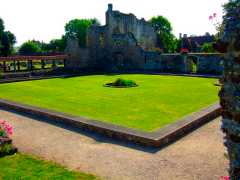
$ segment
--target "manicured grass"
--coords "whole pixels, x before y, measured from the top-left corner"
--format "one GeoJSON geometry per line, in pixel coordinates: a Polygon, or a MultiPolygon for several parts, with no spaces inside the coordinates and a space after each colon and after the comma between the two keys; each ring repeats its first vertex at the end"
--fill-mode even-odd
{"type": "Polygon", "coordinates": [[[174,76],[144,75],[137,74],[129,75],[125,75],[96,75],[68,78],[62,78],[5,84],[0,84],[0,97],[5,99],[46,108],[63,112],[70,114],[91,118],[123,126],[137,129],[145,131],[154,131],[179,119],[188,114],[215,103],[218,99],[217,94],[219,89],[213,84],[217,82],[217,79],[189,77],[174,76]],[[107,83],[112,82],[118,78],[129,79],[134,81],[140,86],[132,88],[111,88],[102,86],[107,83]]]}
{"type": "Polygon", "coordinates": [[[27,155],[17,153],[17,154],[0,158],[0,179],[8,180],[19,179],[27,179],[31,180],[40,179],[49,179],[53,180],[58,179],[65,180],[92,180],[99,179],[93,175],[76,172],[70,171],[54,163],[38,159],[38,158],[27,155]]]}

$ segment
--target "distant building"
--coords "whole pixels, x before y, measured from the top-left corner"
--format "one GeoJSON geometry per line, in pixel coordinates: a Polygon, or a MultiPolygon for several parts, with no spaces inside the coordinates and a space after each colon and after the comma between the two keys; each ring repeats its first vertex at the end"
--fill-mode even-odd
{"type": "Polygon", "coordinates": [[[182,48],[190,50],[188,51],[191,52],[200,52],[201,50],[202,45],[205,43],[212,43],[216,40],[215,39],[214,35],[210,35],[209,33],[204,34],[206,35],[200,36],[192,36],[188,37],[187,34],[184,34],[182,37],[182,34],[180,34],[181,46],[180,48],[182,49],[182,48]]]}

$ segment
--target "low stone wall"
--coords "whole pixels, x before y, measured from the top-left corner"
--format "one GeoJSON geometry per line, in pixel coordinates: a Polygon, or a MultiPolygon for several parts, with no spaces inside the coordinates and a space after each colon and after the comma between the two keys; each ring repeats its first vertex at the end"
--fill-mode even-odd
{"type": "Polygon", "coordinates": [[[170,143],[175,141],[198,127],[220,115],[220,107],[218,103],[207,108],[203,109],[198,112],[192,114],[180,120],[173,124],[163,128],[155,132],[149,133],[123,127],[94,120],[87,119],[79,117],[73,116],[58,112],[35,107],[17,103],[11,102],[6,100],[0,99],[0,108],[8,110],[14,110],[18,112],[24,113],[26,115],[33,115],[42,118],[57,122],[61,122],[83,130],[96,132],[104,135],[110,137],[118,139],[124,141],[128,141],[132,142],[146,146],[157,147],[162,147],[170,143]]]}
{"type": "MultiPolygon", "coordinates": [[[[119,72],[124,71],[134,71],[132,70],[145,71],[165,72],[174,73],[189,73],[206,74],[219,75],[223,73],[223,55],[219,53],[190,53],[182,54],[178,53],[172,54],[161,54],[157,52],[146,51],[141,48],[137,43],[135,39],[130,34],[121,35],[121,39],[126,40],[122,44],[117,43],[109,47],[101,48],[93,46],[95,47],[80,48],[77,40],[71,39],[68,40],[66,51],[65,51],[69,56],[66,62],[66,67],[72,69],[96,69],[119,72]]],[[[113,36],[117,39],[117,37],[113,36]]]]}
{"type": "Polygon", "coordinates": [[[144,69],[147,70],[153,70],[163,72],[187,73],[209,74],[222,74],[223,72],[223,55],[216,53],[200,53],[178,54],[160,54],[152,52],[153,53],[147,52],[145,52],[145,62],[144,69]]]}
{"type": "Polygon", "coordinates": [[[223,63],[224,59],[223,55],[219,54],[199,54],[195,57],[198,57],[197,64],[197,73],[204,74],[223,74],[224,68],[224,67],[223,63]]]}

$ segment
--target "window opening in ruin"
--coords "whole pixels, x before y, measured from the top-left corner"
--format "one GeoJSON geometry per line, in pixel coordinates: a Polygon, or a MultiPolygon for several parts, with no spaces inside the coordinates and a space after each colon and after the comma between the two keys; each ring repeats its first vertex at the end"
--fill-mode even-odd
{"type": "Polygon", "coordinates": [[[102,34],[101,33],[99,37],[99,41],[100,47],[104,48],[102,47],[104,47],[104,42],[105,44],[104,39],[104,35],[102,34]]]}

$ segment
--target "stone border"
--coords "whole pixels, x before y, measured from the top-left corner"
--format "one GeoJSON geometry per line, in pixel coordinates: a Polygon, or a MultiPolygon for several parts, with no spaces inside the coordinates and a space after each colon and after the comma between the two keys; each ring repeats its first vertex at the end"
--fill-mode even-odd
{"type": "Polygon", "coordinates": [[[12,83],[17,82],[28,81],[39,80],[50,79],[59,78],[63,78],[67,76],[65,75],[61,75],[57,76],[36,76],[26,77],[18,78],[14,78],[0,79],[0,84],[12,83]]]}
{"type": "MultiPolygon", "coordinates": [[[[14,78],[0,79],[0,84],[16,82],[28,81],[39,80],[49,79],[60,78],[65,78],[69,76],[66,74],[62,74],[64,75],[42,76],[36,76],[24,77],[14,78]]],[[[181,73],[183,74],[177,73],[165,73],[143,72],[145,71],[140,72],[136,71],[137,72],[128,72],[128,74],[133,74],[137,73],[149,75],[159,75],[176,76],[181,76],[192,77],[209,78],[216,78],[218,79],[222,77],[222,75],[213,75],[195,74],[187,74],[181,73]]],[[[90,74],[79,74],[76,76],[83,76],[88,75],[90,74]]],[[[100,74],[95,74],[95,75],[99,75],[100,74]]],[[[99,73],[101,74],[103,73],[99,73]]],[[[73,76],[74,78],[74,75],[73,76]]]]}
{"type": "Polygon", "coordinates": [[[23,113],[27,115],[34,115],[40,118],[46,118],[50,120],[50,121],[59,122],[84,130],[96,132],[110,137],[126,141],[134,142],[141,145],[155,147],[162,147],[170,143],[175,141],[181,137],[213,119],[220,116],[221,110],[219,103],[217,103],[185,117],[175,123],[172,124],[154,132],[145,132],[120,126],[80,117],[70,115],[59,112],[54,111],[36,107],[14,102],[8,101],[9,100],[0,99],[0,108],[7,110],[13,110],[17,112],[23,113]]]}

